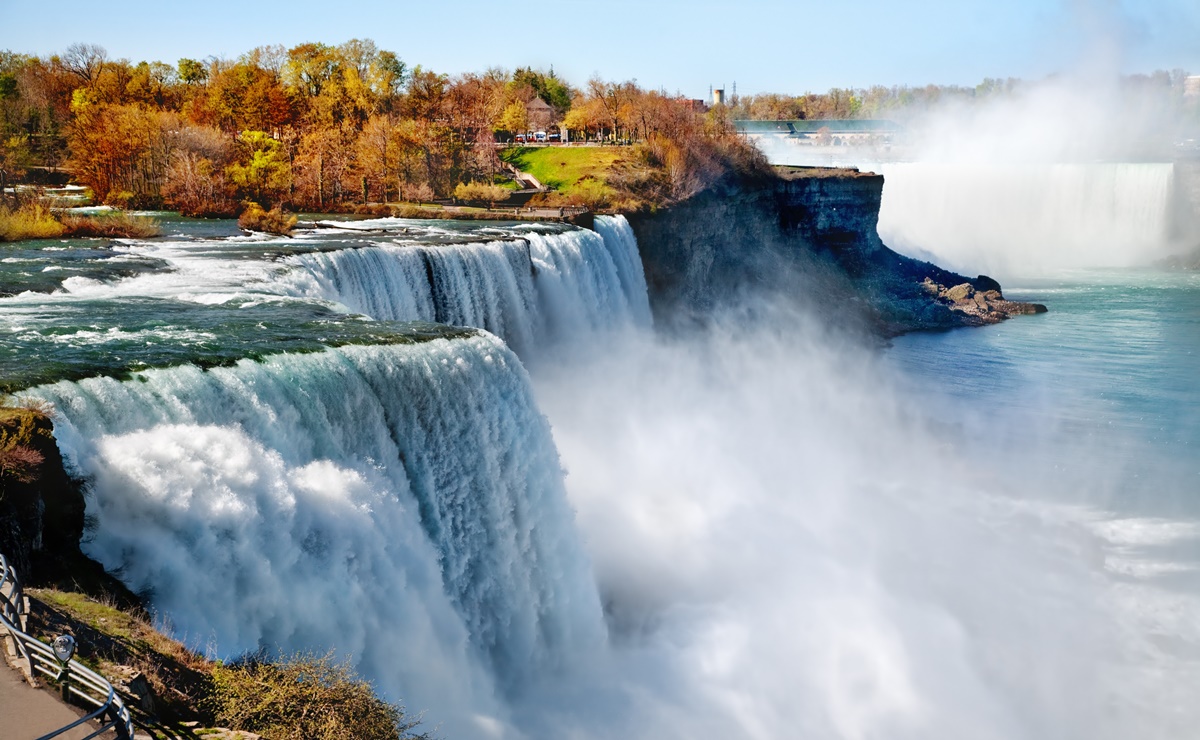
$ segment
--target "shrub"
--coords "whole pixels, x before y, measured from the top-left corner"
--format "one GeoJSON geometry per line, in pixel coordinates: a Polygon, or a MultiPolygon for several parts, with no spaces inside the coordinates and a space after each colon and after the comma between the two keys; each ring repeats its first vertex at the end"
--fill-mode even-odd
{"type": "Polygon", "coordinates": [[[212,710],[218,722],[233,729],[258,733],[276,740],[304,739],[325,740],[356,738],[363,740],[400,740],[430,736],[412,733],[420,721],[408,718],[403,707],[385,701],[376,696],[370,683],[358,677],[347,662],[335,663],[330,653],[322,657],[302,653],[286,657],[277,662],[249,661],[241,664],[216,666],[213,671],[212,710]]]}
{"type": "Polygon", "coordinates": [[[296,216],[284,213],[278,206],[270,211],[265,211],[256,203],[250,202],[239,218],[238,223],[239,227],[245,230],[263,232],[281,235],[290,235],[297,222],[296,216]]]}
{"type": "Polygon", "coordinates": [[[375,204],[361,204],[357,205],[352,209],[354,214],[382,217],[391,216],[392,212],[391,208],[384,204],[377,203],[375,204]]]}
{"type": "Polygon", "coordinates": [[[64,227],[52,214],[48,207],[38,202],[30,202],[13,209],[0,206],[0,241],[14,241],[28,239],[53,238],[63,235],[64,227]]]}
{"type": "Polygon", "coordinates": [[[125,190],[119,190],[113,189],[108,192],[104,199],[104,204],[123,209],[130,207],[135,198],[135,193],[125,190]]]}
{"type": "Polygon", "coordinates": [[[426,183],[415,184],[409,183],[404,183],[401,187],[401,195],[404,200],[417,203],[423,203],[433,201],[435,194],[431,186],[426,183]]]}
{"type": "Polygon", "coordinates": [[[66,237],[147,238],[161,235],[161,230],[156,221],[150,218],[130,215],[122,211],[88,216],[55,213],[41,201],[31,201],[14,210],[0,208],[0,241],[13,241],[27,239],[66,237]]]}
{"type": "Polygon", "coordinates": [[[461,183],[456,186],[454,193],[455,197],[460,200],[492,203],[501,202],[509,198],[511,191],[501,186],[483,183],[474,182],[470,183],[461,183]]]}
{"type": "Polygon", "coordinates": [[[161,230],[156,220],[142,216],[132,216],[122,210],[110,213],[93,216],[63,215],[61,219],[65,236],[76,237],[138,238],[148,238],[161,235],[161,230]]]}

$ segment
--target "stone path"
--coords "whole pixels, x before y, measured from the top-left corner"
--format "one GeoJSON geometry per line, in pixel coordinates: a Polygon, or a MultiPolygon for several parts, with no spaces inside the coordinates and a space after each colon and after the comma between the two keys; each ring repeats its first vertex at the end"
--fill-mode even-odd
{"type": "MultiPolygon", "coordinates": [[[[84,714],[63,703],[47,691],[34,688],[27,683],[20,672],[8,666],[4,660],[0,659],[0,740],[31,740],[75,721],[84,714]]],[[[86,737],[96,729],[95,723],[87,723],[59,736],[67,740],[78,740],[86,737]]]]}

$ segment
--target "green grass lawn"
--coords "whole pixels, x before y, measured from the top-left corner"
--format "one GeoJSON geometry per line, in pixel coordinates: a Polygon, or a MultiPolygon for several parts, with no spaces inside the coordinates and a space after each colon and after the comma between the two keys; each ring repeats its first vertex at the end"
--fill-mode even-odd
{"type": "Polygon", "coordinates": [[[545,186],[556,190],[565,195],[571,195],[581,179],[588,178],[603,184],[610,168],[628,151],[618,147],[594,147],[590,146],[568,147],[551,146],[547,147],[518,147],[510,148],[501,153],[501,159],[532,175],[545,186]]]}

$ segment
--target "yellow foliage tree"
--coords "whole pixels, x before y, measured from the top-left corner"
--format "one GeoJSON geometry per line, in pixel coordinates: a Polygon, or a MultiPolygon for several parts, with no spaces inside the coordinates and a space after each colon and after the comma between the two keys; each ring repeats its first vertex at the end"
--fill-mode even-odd
{"type": "Polygon", "coordinates": [[[514,101],[507,105],[496,122],[494,127],[496,131],[505,131],[513,134],[522,133],[528,130],[528,115],[525,105],[519,101],[514,101]]]}

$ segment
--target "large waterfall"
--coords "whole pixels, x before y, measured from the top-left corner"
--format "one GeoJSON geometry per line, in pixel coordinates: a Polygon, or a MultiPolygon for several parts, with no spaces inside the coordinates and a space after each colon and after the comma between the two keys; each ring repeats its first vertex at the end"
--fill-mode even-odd
{"type": "MultiPolygon", "coordinates": [[[[598,219],[596,234],[556,225],[455,226],[386,220],[315,229],[293,240],[190,233],[114,247],[164,264],[122,280],[85,263],[54,293],[0,297],[10,377],[38,378],[30,393],[54,404],[58,438],[74,470],[89,482],[86,550],[143,595],[177,637],[220,658],[252,651],[335,650],[446,739],[812,737],[857,740],[1190,737],[1200,717],[1189,694],[1200,679],[1199,527],[1167,499],[1193,506],[1195,436],[1186,437],[1195,340],[1190,276],[1123,292],[1114,315],[1112,289],[1055,291],[1052,313],[982,330],[899,338],[886,353],[830,332],[779,295],[754,296],[696,329],[669,335],[651,331],[637,246],[624,219],[598,219]],[[1152,307],[1173,291],[1184,298],[1166,324],[1152,307]],[[479,327],[457,331],[399,320],[449,321],[479,327]],[[41,363],[26,374],[13,357],[41,363]]],[[[32,246],[27,259],[39,268],[64,255],[32,246]]]]}
{"type": "Polygon", "coordinates": [[[1055,164],[899,163],[881,165],[885,183],[879,219],[880,237],[895,250],[935,261],[944,267],[976,274],[983,272],[1001,277],[1038,274],[1050,270],[1085,267],[1118,267],[1148,263],[1171,252],[1171,210],[1174,169],[1173,164],[1055,164]]]}
{"type": "Polygon", "coordinates": [[[535,406],[525,368],[502,339],[525,351],[619,327],[649,326],[650,314],[636,241],[623,217],[598,217],[595,231],[546,225],[450,232],[390,220],[371,224],[369,241],[348,229],[316,230],[288,244],[254,238],[154,243],[133,247],[161,259],[168,269],[115,282],[74,278],[52,295],[22,294],[12,327],[36,352],[50,346],[77,369],[139,366],[114,360],[131,349],[109,344],[140,324],[181,343],[142,356],[157,365],[122,380],[104,375],[30,389],[56,408],[56,432],[68,461],[88,482],[91,535],[84,549],[148,601],[184,641],[224,658],[248,652],[337,649],[391,696],[429,713],[453,737],[472,737],[508,726],[511,703],[602,649],[607,639],[595,580],[575,527],[549,426],[535,406]],[[456,338],[394,322],[415,320],[487,329],[456,338]],[[205,370],[186,361],[220,362],[204,346],[261,357],[205,370]],[[334,322],[321,313],[325,304],[365,315],[334,322]],[[276,248],[292,252],[279,261],[268,259],[276,248]],[[345,345],[319,350],[319,340],[345,345]]]}
{"type": "Polygon", "coordinates": [[[152,370],[124,382],[103,378],[44,386],[34,391],[59,409],[58,436],[69,458],[91,479],[95,532],[86,550],[169,617],[176,632],[202,648],[210,640],[223,657],[253,650],[332,648],[351,655],[389,692],[450,722],[495,705],[493,681],[509,691],[601,645],[605,637],[594,582],[575,532],[549,427],[531,402],[527,377],[515,355],[494,338],[482,337],[394,346],[348,347],[313,354],[283,355],[208,371],[187,367],[152,370]]]}

